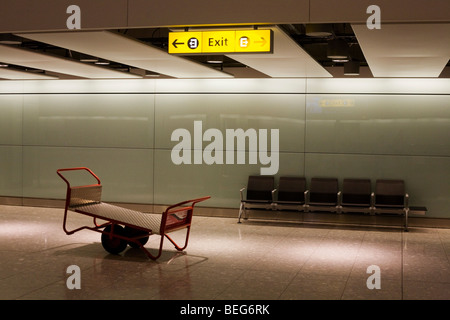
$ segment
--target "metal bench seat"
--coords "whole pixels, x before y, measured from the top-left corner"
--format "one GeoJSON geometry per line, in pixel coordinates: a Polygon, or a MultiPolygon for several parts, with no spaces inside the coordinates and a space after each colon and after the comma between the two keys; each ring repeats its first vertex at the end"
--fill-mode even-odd
{"type": "Polygon", "coordinates": [[[340,202],[339,206],[340,212],[356,212],[371,213],[373,205],[373,199],[374,195],[371,190],[371,183],[370,179],[354,179],[348,178],[343,180],[342,191],[340,194],[340,202]]]}
{"type": "Polygon", "coordinates": [[[274,203],[275,209],[280,210],[290,210],[294,209],[298,211],[303,211],[304,209],[306,197],[308,192],[306,188],[306,180],[304,177],[292,176],[282,176],[279,180],[277,191],[277,199],[274,203]]]}
{"type": "Polygon", "coordinates": [[[272,209],[273,204],[274,200],[274,192],[276,191],[274,188],[274,176],[249,176],[247,186],[240,189],[240,197],[241,199],[238,219],[238,223],[240,223],[241,217],[248,220],[248,217],[246,209],[272,209]],[[246,189],[246,197],[243,195],[246,189]]]}
{"type": "Polygon", "coordinates": [[[311,181],[308,198],[306,204],[307,211],[325,211],[338,212],[338,178],[312,178],[311,181]]]}

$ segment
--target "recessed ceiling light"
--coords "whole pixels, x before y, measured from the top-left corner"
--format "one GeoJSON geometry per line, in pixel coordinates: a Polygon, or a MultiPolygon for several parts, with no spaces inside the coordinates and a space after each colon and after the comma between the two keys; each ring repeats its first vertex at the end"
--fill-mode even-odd
{"type": "Polygon", "coordinates": [[[340,63],[344,63],[349,61],[349,59],[347,58],[343,58],[345,59],[332,59],[333,62],[340,63]]]}
{"type": "Polygon", "coordinates": [[[207,56],[207,63],[223,63],[223,56],[217,55],[213,55],[215,56],[207,56]]]}
{"type": "Polygon", "coordinates": [[[102,59],[100,59],[94,63],[97,65],[109,65],[110,63],[109,61],[102,59]]]}
{"type": "Polygon", "coordinates": [[[11,34],[0,34],[0,44],[13,45],[20,45],[22,42],[21,38],[11,34]]]}
{"type": "Polygon", "coordinates": [[[332,26],[329,24],[307,24],[305,27],[306,31],[306,35],[312,37],[319,37],[323,38],[324,37],[328,37],[332,35],[332,26]]]}
{"type": "Polygon", "coordinates": [[[95,57],[89,55],[83,54],[81,54],[80,57],[80,61],[83,62],[93,63],[98,62],[99,59],[95,57]]]}

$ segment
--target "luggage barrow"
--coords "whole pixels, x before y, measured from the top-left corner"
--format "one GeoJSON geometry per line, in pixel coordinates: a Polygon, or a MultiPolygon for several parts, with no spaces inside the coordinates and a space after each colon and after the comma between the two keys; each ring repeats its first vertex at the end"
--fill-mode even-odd
{"type": "Polygon", "coordinates": [[[101,242],[105,250],[115,255],[126,249],[127,245],[142,249],[150,259],[155,260],[161,256],[164,238],[168,239],[178,251],[182,251],[187,247],[194,208],[195,204],[207,200],[210,196],[184,201],[167,207],[160,218],[153,215],[112,205],[101,201],[102,186],[99,178],[89,169],[85,167],[58,169],[57,174],[67,183],[67,189],[63,225],[63,229],[66,234],[70,235],[82,230],[87,229],[101,233],[101,242]],[[97,180],[96,184],[76,186],[71,186],[70,182],[61,172],[85,170],[97,180]],[[93,226],[84,226],[71,230],[67,230],[67,222],[68,210],[89,216],[93,218],[93,226]],[[150,235],[160,235],[159,249],[156,255],[151,254],[144,246],[148,240],[150,235]],[[187,228],[185,241],[183,246],[179,246],[167,233],[187,228]],[[97,219],[107,222],[98,224],[97,219]]]}

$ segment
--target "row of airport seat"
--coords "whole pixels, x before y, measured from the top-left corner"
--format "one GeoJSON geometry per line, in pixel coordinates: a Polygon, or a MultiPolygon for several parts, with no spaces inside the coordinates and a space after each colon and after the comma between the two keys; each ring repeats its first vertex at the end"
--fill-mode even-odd
{"type": "MultiPolygon", "coordinates": [[[[307,212],[325,211],[338,213],[357,212],[372,214],[400,214],[405,216],[404,228],[408,232],[408,215],[411,209],[409,206],[409,195],[405,191],[405,184],[403,180],[378,179],[375,183],[375,190],[372,192],[372,184],[370,179],[343,179],[341,191],[337,178],[311,178],[308,189],[306,177],[290,176],[283,176],[279,178],[278,187],[275,187],[275,176],[249,176],[247,187],[240,189],[241,200],[238,220],[240,224],[241,218],[248,219],[247,209],[288,210],[307,212]],[[243,195],[246,189],[246,196],[243,195]]],[[[423,214],[427,208],[421,207],[413,207],[423,214]]]]}

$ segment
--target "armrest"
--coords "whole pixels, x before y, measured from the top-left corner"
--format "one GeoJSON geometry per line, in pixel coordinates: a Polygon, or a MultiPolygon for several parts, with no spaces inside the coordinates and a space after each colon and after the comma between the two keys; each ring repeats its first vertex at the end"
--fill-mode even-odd
{"type": "Polygon", "coordinates": [[[277,190],[276,188],[272,190],[272,202],[275,202],[275,194],[277,190]]]}
{"type": "Polygon", "coordinates": [[[304,192],[305,204],[308,204],[309,202],[309,190],[305,190],[304,192]]]}
{"type": "Polygon", "coordinates": [[[342,191],[338,191],[337,194],[337,205],[340,206],[341,206],[342,202],[342,191]]]}
{"type": "Polygon", "coordinates": [[[244,200],[243,193],[243,191],[247,188],[245,187],[244,187],[240,189],[240,196],[242,202],[244,200]]]}
{"type": "Polygon", "coordinates": [[[409,195],[410,194],[406,193],[404,199],[404,206],[407,210],[409,207],[409,195]]]}

